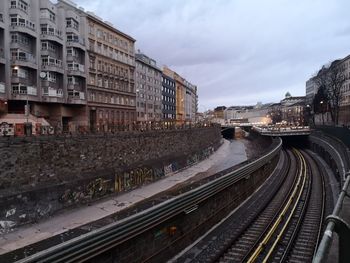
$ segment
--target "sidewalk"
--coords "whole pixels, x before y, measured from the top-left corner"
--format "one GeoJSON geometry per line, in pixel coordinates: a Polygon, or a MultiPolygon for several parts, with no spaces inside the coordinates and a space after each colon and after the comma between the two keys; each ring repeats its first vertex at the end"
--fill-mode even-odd
{"type": "Polygon", "coordinates": [[[14,232],[8,233],[0,237],[0,255],[14,250],[40,241],[65,232],[69,230],[105,217],[120,211],[136,203],[168,189],[179,183],[183,182],[200,173],[208,172],[205,175],[208,176],[246,160],[247,158],[244,144],[240,141],[228,141],[226,139],[219,149],[208,158],[188,168],[156,182],[123,194],[91,204],[91,206],[83,207],[68,211],[39,223],[34,225],[24,226],[17,229],[14,232]]]}

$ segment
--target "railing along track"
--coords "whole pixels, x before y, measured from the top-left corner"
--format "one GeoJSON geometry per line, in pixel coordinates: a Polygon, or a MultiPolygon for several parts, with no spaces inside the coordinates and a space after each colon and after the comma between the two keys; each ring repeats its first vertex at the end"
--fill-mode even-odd
{"type": "Polygon", "coordinates": [[[281,148],[282,142],[280,138],[275,148],[263,156],[241,167],[236,170],[197,188],[159,204],[151,208],[117,222],[93,231],[43,251],[37,253],[21,260],[19,262],[23,263],[36,262],[82,262],[97,255],[142,233],[193,206],[198,204],[237,182],[244,179],[270,161],[278,154],[281,148]]]}

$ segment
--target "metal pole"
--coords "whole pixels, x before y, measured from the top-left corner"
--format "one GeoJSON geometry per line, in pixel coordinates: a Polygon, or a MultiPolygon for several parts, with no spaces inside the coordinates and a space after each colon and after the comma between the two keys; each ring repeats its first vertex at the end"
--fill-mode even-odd
{"type": "Polygon", "coordinates": [[[347,194],[347,190],[349,186],[350,182],[350,171],[346,175],[346,180],[340,193],[333,211],[332,215],[327,218],[329,222],[328,221],[327,227],[324,233],[316,254],[313,260],[313,263],[319,263],[326,262],[327,256],[333,239],[334,231],[337,231],[339,238],[339,262],[343,262],[345,263],[344,259],[346,259],[345,255],[350,256],[350,252],[348,248],[347,249],[348,244],[343,244],[345,240],[350,238],[345,236],[350,233],[345,231],[339,231],[343,226],[343,224],[339,224],[341,221],[338,216],[342,207],[343,201],[347,194]],[[342,237],[343,234],[345,237],[342,237]]]}

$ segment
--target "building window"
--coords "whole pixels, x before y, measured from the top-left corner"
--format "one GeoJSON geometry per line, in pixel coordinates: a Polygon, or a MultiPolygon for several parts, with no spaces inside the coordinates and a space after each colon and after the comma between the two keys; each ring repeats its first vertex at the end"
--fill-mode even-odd
{"type": "Polygon", "coordinates": [[[74,20],[76,19],[70,18],[66,18],[66,27],[69,28],[73,28],[77,30],[79,30],[79,25],[78,21],[74,20]]]}
{"type": "Polygon", "coordinates": [[[28,76],[28,71],[22,68],[13,68],[12,71],[12,76],[22,78],[27,78],[28,76]]]}
{"type": "Polygon", "coordinates": [[[11,3],[11,8],[16,8],[20,9],[25,12],[29,11],[28,10],[28,4],[25,2],[21,0],[12,0],[11,3]]]}
{"type": "Polygon", "coordinates": [[[53,12],[46,8],[42,8],[41,10],[40,8],[40,18],[43,18],[48,19],[54,22],[55,22],[55,14],[53,12]]]}

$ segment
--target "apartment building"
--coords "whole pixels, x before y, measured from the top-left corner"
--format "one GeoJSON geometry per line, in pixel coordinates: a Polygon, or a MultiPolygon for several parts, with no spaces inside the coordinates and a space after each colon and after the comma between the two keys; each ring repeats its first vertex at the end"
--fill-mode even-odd
{"type": "Polygon", "coordinates": [[[311,105],[316,94],[318,90],[318,86],[316,82],[314,76],[307,81],[306,82],[306,104],[311,105]]]}
{"type": "MultiPolygon", "coordinates": [[[[339,105],[339,115],[338,124],[343,125],[350,125],[350,54],[344,58],[335,60],[322,67],[322,69],[318,72],[317,76],[309,79],[306,83],[306,103],[311,104],[313,98],[318,90],[318,86],[316,82],[315,83],[315,78],[322,74],[326,74],[332,67],[340,67],[341,73],[346,78],[340,90],[340,97],[341,99],[339,105]]],[[[332,123],[331,117],[329,112],[325,112],[321,119],[318,115],[315,121],[317,123],[332,123]]]]}
{"type": "Polygon", "coordinates": [[[342,96],[341,94],[342,99],[340,103],[339,116],[339,124],[350,125],[350,55],[346,56],[348,57],[343,58],[340,62],[344,71],[345,81],[341,89],[341,90],[342,96]]]}
{"type": "Polygon", "coordinates": [[[163,114],[162,118],[166,123],[167,124],[171,124],[175,123],[176,119],[176,89],[174,77],[174,72],[169,69],[166,67],[163,68],[162,77],[162,114],[163,114]]]}
{"type": "Polygon", "coordinates": [[[185,79],[176,73],[175,72],[174,76],[176,88],[176,123],[179,124],[184,124],[185,122],[185,98],[186,94],[185,79]]]}
{"type": "Polygon", "coordinates": [[[175,83],[175,98],[176,104],[175,108],[176,112],[176,124],[182,124],[196,121],[196,116],[198,109],[198,105],[197,86],[192,84],[184,78],[174,71],[166,67],[162,71],[166,73],[166,75],[170,76],[174,79],[175,83]]]}
{"type": "Polygon", "coordinates": [[[45,118],[50,124],[58,129],[74,129],[79,126],[87,125],[87,120],[85,114],[86,96],[85,73],[85,44],[78,41],[84,33],[83,19],[81,17],[81,10],[60,0],[56,5],[47,0],[10,0],[12,1],[0,1],[0,99],[6,107],[2,107],[2,119],[6,120],[10,115],[13,120],[15,114],[17,119],[24,122],[40,117],[45,118]],[[76,53],[79,58],[75,63],[69,58],[69,50],[76,46],[76,53]]]}
{"type": "Polygon", "coordinates": [[[109,23],[104,21],[92,13],[88,12],[86,17],[88,30],[87,38],[88,46],[89,66],[88,83],[87,87],[88,91],[88,107],[90,128],[93,130],[102,130],[106,131],[120,127],[130,126],[136,119],[136,101],[135,78],[135,56],[134,47],[135,39],[123,33],[116,29],[109,23]]]}
{"type": "Polygon", "coordinates": [[[195,122],[195,119],[198,105],[197,104],[197,87],[186,80],[185,81],[185,93],[186,91],[185,100],[185,121],[188,122],[195,122]]]}
{"type": "Polygon", "coordinates": [[[113,26],[68,0],[58,0],[55,4],[48,0],[12,0],[10,1],[0,1],[0,115],[1,121],[16,119],[20,122],[28,122],[33,123],[40,118],[46,120],[58,131],[75,131],[79,128],[97,130],[109,130],[117,125],[130,124],[136,120],[135,66],[134,49],[134,39],[114,28],[113,26]]]}
{"type": "Polygon", "coordinates": [[[136,62],[136,96],[137,105],[136,109],[137,113],[137,120],[143,122],[149,122],[160,121],[162,118],[162,102],[161,98],[162,92],[162,71],[158,68],[155,60],[139,52],[135,54],[136,62]]]}

